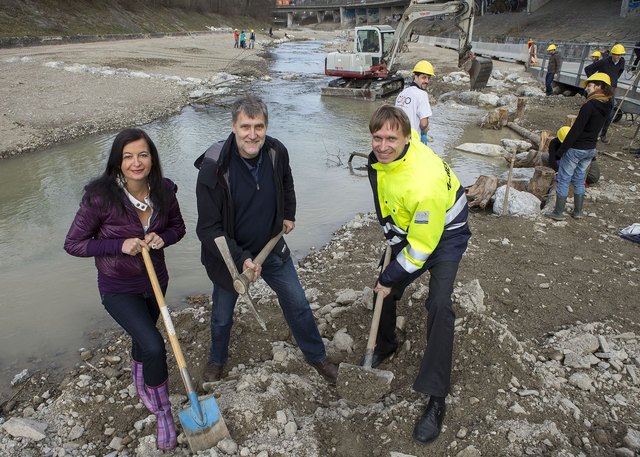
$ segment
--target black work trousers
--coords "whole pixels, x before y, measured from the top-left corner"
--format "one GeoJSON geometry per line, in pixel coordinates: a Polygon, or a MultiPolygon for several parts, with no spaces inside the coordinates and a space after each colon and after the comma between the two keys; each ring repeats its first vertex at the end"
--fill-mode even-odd
{"type": "Polygon", "coordinates": [[[441,397],[446,396],[449,392],[452,364],[452,359],[455,315],[452,304],[452,295],[459,262],[447,261],[426,266],[412,274],[404,281],[393,286],[391,292],[383,302],[383,307],[377,337],[376,352],[383,353],[393,350],[397,344],[395,331],[396,325],[396,303],[402,296],[407,286],[428,270],[430,274],[428,295],[425,304],[427,313],[426,334],[426,345],[419,372],[413,386],[414,390],[430,395],[441,397]]]}
{"type": "Polygon", "coordinates": [[[168,378],[167,357],[164,339],[156,325],[160,312],[157,302],[153,294],[141,293],[137,294],[129,293],[107,293],[102,295],[102,302],[106,310],[114,319],[132,338],[132,345],[131,356],[135,361],[143,363],[143,374],[145,385],[154,387],[163,384],[168,378]]]}

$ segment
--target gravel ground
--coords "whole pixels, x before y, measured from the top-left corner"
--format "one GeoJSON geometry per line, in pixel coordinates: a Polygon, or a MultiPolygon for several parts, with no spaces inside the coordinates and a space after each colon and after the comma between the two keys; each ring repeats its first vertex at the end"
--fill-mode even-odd
{"type": "MultiPolygon", "coordinates": [[[[455,295],[456,329],[453,381],[443,436],[426,448],[413,443],[410,432],[427,399],[411,390],[424,346],[426,276],[412,285],[399,305],[398,331],[402,344],[395,356],[379,368],[395,373],[389,394],[369,404],[359,405],[345,401],[304,363],[270,291],[260,282],[251,292],[270,331],[264,333],[244,305],[239,306],[224,381],[206,388],[198,382],[208,346],[209,297],[188,297],[186,309],[174,313],[175,326],[200,393],[214,392],[232,437],[200,455],[215,456],[446,456],[635,456],[640,452],[640,360],[639,245],[619,238],[616,231],[638,220],[638,159],[622,152],[635,128],[627,119],[611,127],[612,144],[599,146],[602,181],[588,190],[585,206],[589,218],[556,223],[542,217],[496,217],[487,212],[473,212],[470,222],[474,237],[460,267],[455,295]]],[[[106,334],[97,346],[81,354],[81,362],[60,384],[48,373],[27,373],[14,389],[14,397],[4,404],[0,428],[0,454],[10,456],[154,455],[155,422],[138,400],[129,376],[128,337],[117,331],[106,334]]],[[[71,72],[45,62],[61,61],[96,66],[122,66],[125,61],[150,62],[125,50],[136,43],[113,43],[121,51],[104,53],[108,43],[73,45],[102,51],[72,52],[63,47],[3,50],[7,57],[31,56],[31,61],[6,63],[13,76],[0,86],[4,96],[11,84],[23,93],[4,111],[2,131],[15,144],[6,151],[43,146],[49,137],[67,139],[65,127],[73,122],[82,130],[89,120],[96,130],[117,128],[117,111],[106,120],[95,118],[104,106],[120,104],[131,122],[148,111],[147,99],[155,101],[159,113],[171,112],[186,103],[188,89],[172,82],[146,78],[141,82],[130,76],[71,72]],[[118,90],[96,104],[99,83],[114,84],[112,78],[122,78],[118,90]],[[62,107],[67,123],[50,106],[62,107]]],[[[364,351],[371,313],[371,291],[383,246],[381,230],[370,215],[359,215],[339,230],[325,248],[312,252],[299,263],[300,276],[332,359],[357,364],[364,351]]],[[[555,130],[582,102],[576,97],[531,95],[523,123],[529,130],[555,130]]],[[[465,91],[454,79],[439,79],[452,69],[450,52],[412,45],[404,66],[429,52],[440,78],[432,85],[434,102],[441,94],[465,91]]],[[[513,65],[495,62],[503,74],[488,90],[501,99],[525,88],[535,94],[541,85],[527,78],[511,83],[509,73],[526,76],[513,65]]],[[[206,79],[237,61],[234,54],[214,69],[188,70],[187,65],[153,61],[158,67],[139,65],[144,72],[206,79]]],[[[170,381],[175,415],[188,405],[172,355],[170,381]]],[[[176,53],[169,60],[186,59],[184,49],[206,49],[204,44],[186,38],[157,41],[176,53]]],[[[164,455],[191,455],[183,433],[177,450],[164,455]]]]}

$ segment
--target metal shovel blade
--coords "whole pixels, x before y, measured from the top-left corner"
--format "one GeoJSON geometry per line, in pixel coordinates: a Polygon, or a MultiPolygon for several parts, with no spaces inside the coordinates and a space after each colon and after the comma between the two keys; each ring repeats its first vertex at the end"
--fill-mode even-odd
{"type": "Polygon", "coordinates": [[[342,362],[339,366],[336,388],[341,398],[354,403],[363,404],[369,404],[377,401],[389,392],[391,383],[395,375],[390,371],[382,370],[342,362]]]}
{"type": "Polygon", "coordinates": [[[220,413],[216,399],[212,394],[199,399],[193,391],[189,396],[191,402],[191,406],[182,410],[179,414],[179,418],[191,449],[194,452],[205,450],[215,447],[220,441],[230,436],[225,422],[220,413]]]}

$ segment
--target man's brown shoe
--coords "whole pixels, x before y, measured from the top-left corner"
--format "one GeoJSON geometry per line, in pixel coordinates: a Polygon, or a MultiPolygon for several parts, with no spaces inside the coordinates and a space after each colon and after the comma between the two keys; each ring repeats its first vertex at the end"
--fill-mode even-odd
{"type": "Polygon", "coordinates": [[[312,363],[311,364],[316,370],[329,384],[334,385],[336,384],[338,372],[338,366],[332,363],[326,359],[320,362],[312,363]]]}
{"type": "Polygon", "coordinates": [[[224,364],[217,364],[213,362],[208,362],[203,372],[203,380],[206,382],[216,382],[222,379],[223,370],[224,368],[224,364]]]}

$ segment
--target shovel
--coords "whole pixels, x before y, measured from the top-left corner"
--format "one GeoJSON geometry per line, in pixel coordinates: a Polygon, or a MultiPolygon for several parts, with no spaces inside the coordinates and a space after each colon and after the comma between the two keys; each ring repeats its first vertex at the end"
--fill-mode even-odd
{"type": "Polygon", "coordinates": [[[143,248],[142,253],[143,258],[163,320],[190,402],[190,407],[183,409],[179,414],[179,418],[191,449],[194,452],[209,449],[216,446],[218,442],[230,436],[224,420],[221,415],[215,398],[212,394],[199,399],[192,385],[191,378],[187,370],[186,363],[158,280],[147,248],[143,248]]]}
{"type": "MultiPolygon", "coordinates": [[[[338,376],[336,385],[338,393],[342,398],[355,403],[366,404],[376,401],[388,392],[394,376],[393,372],[371,368],[384,297],[381,293],[377,293],[374,311],[365,354],[363,366],[354,365],[343,362],[339,366],[338,376]]],[[[391,247],[387,245],[382,271],[388,266],[391,256],[391,247]]]]}

